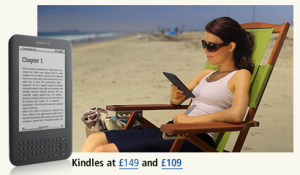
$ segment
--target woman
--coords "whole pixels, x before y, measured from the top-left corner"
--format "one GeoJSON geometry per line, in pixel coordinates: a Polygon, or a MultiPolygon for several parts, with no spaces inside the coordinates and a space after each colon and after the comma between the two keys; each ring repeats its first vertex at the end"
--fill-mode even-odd
{"type": "MultiPolygon", "coordinates": [[[[197,97],[192,100],[190,108],[184,113],[180,113],[174,116],[172,121],[167,124],[177,123],[175,124],[192,123],[219,122],[239,123],[242,121],[248,105],[248,95],[250,87],[251,74],[254,68],[253,63],[248,60],[253,51],[254,45],[254,39],[252,34],[246,31],[234,20],[228,17],[220,17],[208,23],[205,29],[205,35],[202,44],[209,63],[212,65],[218,65],[218,70],[216,71],[209,69],[203,70],[197,75],[186,85],[193,93],[197,97]]],[[[98,133],[90,135],[87,139],[82,148],[81,152],[151,152],[149,151],[160,152],[168,152],[173,144],[174,140],[162,140],[162,134],[159,129],[150,129],[142,126],[141,128],[133,130],[110,131],[103,133],[98,133]]],[[[184,96],[182,91],[175,86],[171,84],[171,97],[170,104],[175,105],[181,104],[190,97],[184,96]]],[[[197,134],[197,136],[210,145],[213,146],[218,133],[207,133],[203,134],[197,134]]],[[[201,150],[192,144],[186,139],[180,151],[192,152],[201,150]]]]}

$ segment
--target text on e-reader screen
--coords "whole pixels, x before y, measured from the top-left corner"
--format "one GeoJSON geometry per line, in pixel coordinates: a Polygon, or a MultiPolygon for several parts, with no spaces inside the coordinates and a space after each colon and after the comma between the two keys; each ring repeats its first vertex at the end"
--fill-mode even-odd
{"type": "Polygon", "coordinates": [[[19,132],[39,130],[54,129],[65,128],[65,62],[65,50],[61,50],[44,48],[33,47],[19,46],[19,82],[20,86],[19,91],[19,132]]]}

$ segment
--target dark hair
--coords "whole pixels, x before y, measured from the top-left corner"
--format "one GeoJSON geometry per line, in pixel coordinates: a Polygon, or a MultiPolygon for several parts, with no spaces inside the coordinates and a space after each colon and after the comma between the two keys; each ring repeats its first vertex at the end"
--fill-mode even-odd
{"type": "Polygon", "coordinates": [[[230,42],[234,42],[236,43],[236,47],[234,51],[234,61],[236,68],[241,69],[245,69],[249,70],[252,74],[254,67],[253,61],[249,59],[251,56],[255,46],[254,38],[253,34],[244,30],[237,21],[234,20],[229,17],[222,17],[215,19],[210,22],[206,25],[205,30],[206,31],[210,33],[219,37],[225,44],[229,44],[230,42]]]}

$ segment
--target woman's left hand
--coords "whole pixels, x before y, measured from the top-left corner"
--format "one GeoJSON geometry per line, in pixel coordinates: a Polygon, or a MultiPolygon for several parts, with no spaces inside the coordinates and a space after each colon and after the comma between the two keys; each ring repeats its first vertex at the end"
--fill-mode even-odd
{"type": "Polygon", "coordinates": [[[176,115],[173,117],[173,122],[176,124],[188,124],[193,123],[193,117],[187,115],[183,113],[180,113],[176,115]]]}

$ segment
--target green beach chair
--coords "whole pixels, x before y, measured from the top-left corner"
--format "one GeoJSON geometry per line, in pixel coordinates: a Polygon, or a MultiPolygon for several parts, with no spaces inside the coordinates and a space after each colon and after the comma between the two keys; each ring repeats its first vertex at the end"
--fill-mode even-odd
{"type": "MultiPolygon", "coordinates": [[[[247,23],[240,25],[244,28],[254,34],[256,46],[251,58],[255,65],[255,67],[251,77],[251,88],[249,94],[249,108],[245,120],[239,124],[235,124],[219,122],[194,124],[165,124],[161,125],[161,130],[164,134],[163,135],[164,139],[176,139],[170,151],[171,152],[178,152],[185,139],[186,139],[197,146],[205,152],[223,152],[226,144],[232,131],[238,131],[240,132],[232,152],[240,152],[248,133],[250,127],[255,127],[259,126],[259,122],[253,120],[259,105],[261,99],[275,64],[289,28],[289,23],[285,23],[281,25],[277,25],[255,22],[257,23],[247,23]],[[279,33],[272,52],[266,65],[260,65],[264,53],[272,33],[279,33]],[[216,140],[214,149],[195,135],[199,133],[206,133],[209,132],[221,132],[216,140]],[[165,134],[172,135],[177,135],[179,136],[170,138],[165,134]]],[[[131,129],[136,119],[145,126],[152,128],[158,128],[142,116],[142,110],[160,110],[183,109],[188,109],[189,105],[182,105],[152,104],[148,105],[108,105],[105,109],[112,111],[127,111],[129,116],[129,120],[125,128],[126,129],[131,129]]],[[[213,69],[215,70],[219,67],[210,65],[207,61],[204,69],[213,69]]]]}

